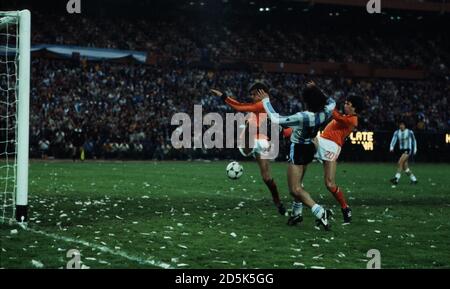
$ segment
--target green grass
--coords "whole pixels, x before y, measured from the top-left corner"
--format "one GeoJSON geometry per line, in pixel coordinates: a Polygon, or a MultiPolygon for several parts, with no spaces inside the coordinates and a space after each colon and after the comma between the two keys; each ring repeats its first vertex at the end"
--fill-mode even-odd
{"type": "MultiPolygon", "coordinates": [[[[323,185],[321,165],[312,164],[306,174],[304,185],[316,201],[334,209],[335,217],[331,233],[314,229],[314,219],[308,208],[304,210],[305,221],[300,225],[292,228],[286,225],[287,217],[279,216],[271,202],[270,194],[260,179],[256,163],[250,162],[244,163],[244,176],[235,182],[225,177],[225,162],[88,162],[84,163],[58,162],[33,162],[30,167],[30,228],[56,235],[50,236],[19,229],[17,234],[11,233],[15,227],[0,224],[0,268],[31,268],[33,260],[41,262],[45,268],[64,268],[69,258],[65,256],[69,249],[79,249],[83,263],[91,268],[158,268],[120,255],[164,262],[175,268],[309,268],[316,266],[331,268],[365,268],[368,258],[366,254],[369,249],[377,249],[381,252],[381,268],[450,268],[450,164],[413,164],[412,168],[420,183],[413,187],[405,175],[395,189],[388,182],[394,171],[394,164],[339,164],[337,179],[353,209],[354,223],[343,227],[339,206],[323,185]],[[66,242],[60,236],[90,242],[86,244],[66,242]],[[103,252],[97,246],[105,246],[115,252],[103,252]]],[[[285,202],[288,206],[291,200],[287,192],[285,163],[273,163],[272,170],[285,202]]]]}

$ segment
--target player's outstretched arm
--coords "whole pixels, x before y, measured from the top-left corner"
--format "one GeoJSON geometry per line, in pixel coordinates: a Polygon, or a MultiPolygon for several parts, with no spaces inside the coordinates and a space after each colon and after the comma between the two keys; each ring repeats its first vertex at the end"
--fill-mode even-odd
{"type": "Polygon", "coordinates": [[[260,109],[259,110],[258,105],[257,105],[253,103],[242,103],[236,100],[230,96],[228,96],[220,91],[215,89],[210,89],[211,92],[215,95],[220,97],[231,107],[237,111],[244,112],[251,112],[258,113],[260,109]]]}
{"type": "Polygon", "coordinates": [[[290,116],[280,116],[274,109],[270,102],[270,98],[264,98],[262,101],[264,108],[264,109],[272,122],[280,125],[287,126],[292,126],[301,124],[303,120],[302,116],[298,113],[290,116]]]}
{"type": "MultiPolygon", "coordinates": [[[[327,100],[327,104],[325,105],[324,110],[319,112],[315,113],[313,118],[313,122],[315,122],[318,120],[321,124],[331,117],[336,106],[336,101],[331,97],[330,96],[327,100]]],[[[316,124],[312,124],[309,126],[316,126],[316,124]]]]}
{"type": "Polygon", "coordinates": [[[269,96],[266,92],[262,90],[258,90],[257,94],[262,101],[264,109],[268,115],[271,121],[282,126],[284,126],[288,127],[291,125],[298,125],[301,120],[299,114],[295,114],[290,116],[281,116],[277,113],[273,107],[270,102],[269,96]]]}
{"type": "Polygon", "coordinates": [[[325,106],[323,111],[316,113],[312,115],[305,112],[300,112],[290,116],[280,116],[274,109],[270,102],[269,98],[265,97],[262,102],[265,110],[272,122],[282,125],[289,126],[294,126],[313,127],[317,125],[317,121],[321,124],[327,120],[331,115],[336,105],[336,103],[333,98],[330,97],[327,101],[327,105],[325,106]]]}
{"type": "Polygon", "coordinates": [[[314,115],[303,113],[298,113],[303,117],[302,124],[305,127],[315,127],[322,124],[331,117],[332,113],[336,106],[336,104],[335,100],[331,97],[329,97],[327,101],[327,103],[322,111],[312,114],[314,115]]]}

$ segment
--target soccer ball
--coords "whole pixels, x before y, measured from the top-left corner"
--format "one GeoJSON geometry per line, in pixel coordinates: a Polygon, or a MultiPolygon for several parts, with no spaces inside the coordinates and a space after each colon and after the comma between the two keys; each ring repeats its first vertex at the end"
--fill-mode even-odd
{"type": "Polygon", "coordinates": [[[226,170],[227,176],[231,179],[237,179],[241,177],[243,173],[243,166],[238,163],[239,162],[233,161],[227,165],[226,170]]]}

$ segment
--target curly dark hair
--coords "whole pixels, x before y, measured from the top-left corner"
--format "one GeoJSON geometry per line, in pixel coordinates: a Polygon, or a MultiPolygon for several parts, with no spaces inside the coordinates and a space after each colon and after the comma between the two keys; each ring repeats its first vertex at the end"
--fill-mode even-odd
{"type": "Polygon", "coordinates": [[[349,101],[355,109],[355,112],[359,113],[365,109],[365,105],[364,101],[361,97],[354,95],[352,95],[347,98],[348,103],[349,101]]]}
{"type": "Polygon", "coordinates": [[[306,87],[303,91],[303,100],[306,105],[308,110],[312,112],[318,112],[324,109],[325,104],[326,106],[327,99],[326,95],[317,87],[316,86],[312,86],[310,87],[306,87]]]}

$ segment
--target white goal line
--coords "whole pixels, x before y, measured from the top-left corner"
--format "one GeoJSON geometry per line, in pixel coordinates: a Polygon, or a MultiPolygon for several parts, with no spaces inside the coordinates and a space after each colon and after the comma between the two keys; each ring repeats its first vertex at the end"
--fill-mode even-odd
{"type": "Polygon", "coordinates": [[[115,250],[103,245],[100,245],[79,239],[75,239],[70,237],[61,236],[53,233],[50,233],[40,230],[33,229],[28,227],[29,228],[24,229],[33,233],[45,236],[51,238],[69,243],[73,243],[81,245],[101,251],[112,255],[121,257],[131,261],[133,261],[143,265],[150,265],[165,269],[175,269],[170,264],[151,258],[147,258],[145,259],[137,256],[131,255],[124,251],[120,250],[115,250]]]}

